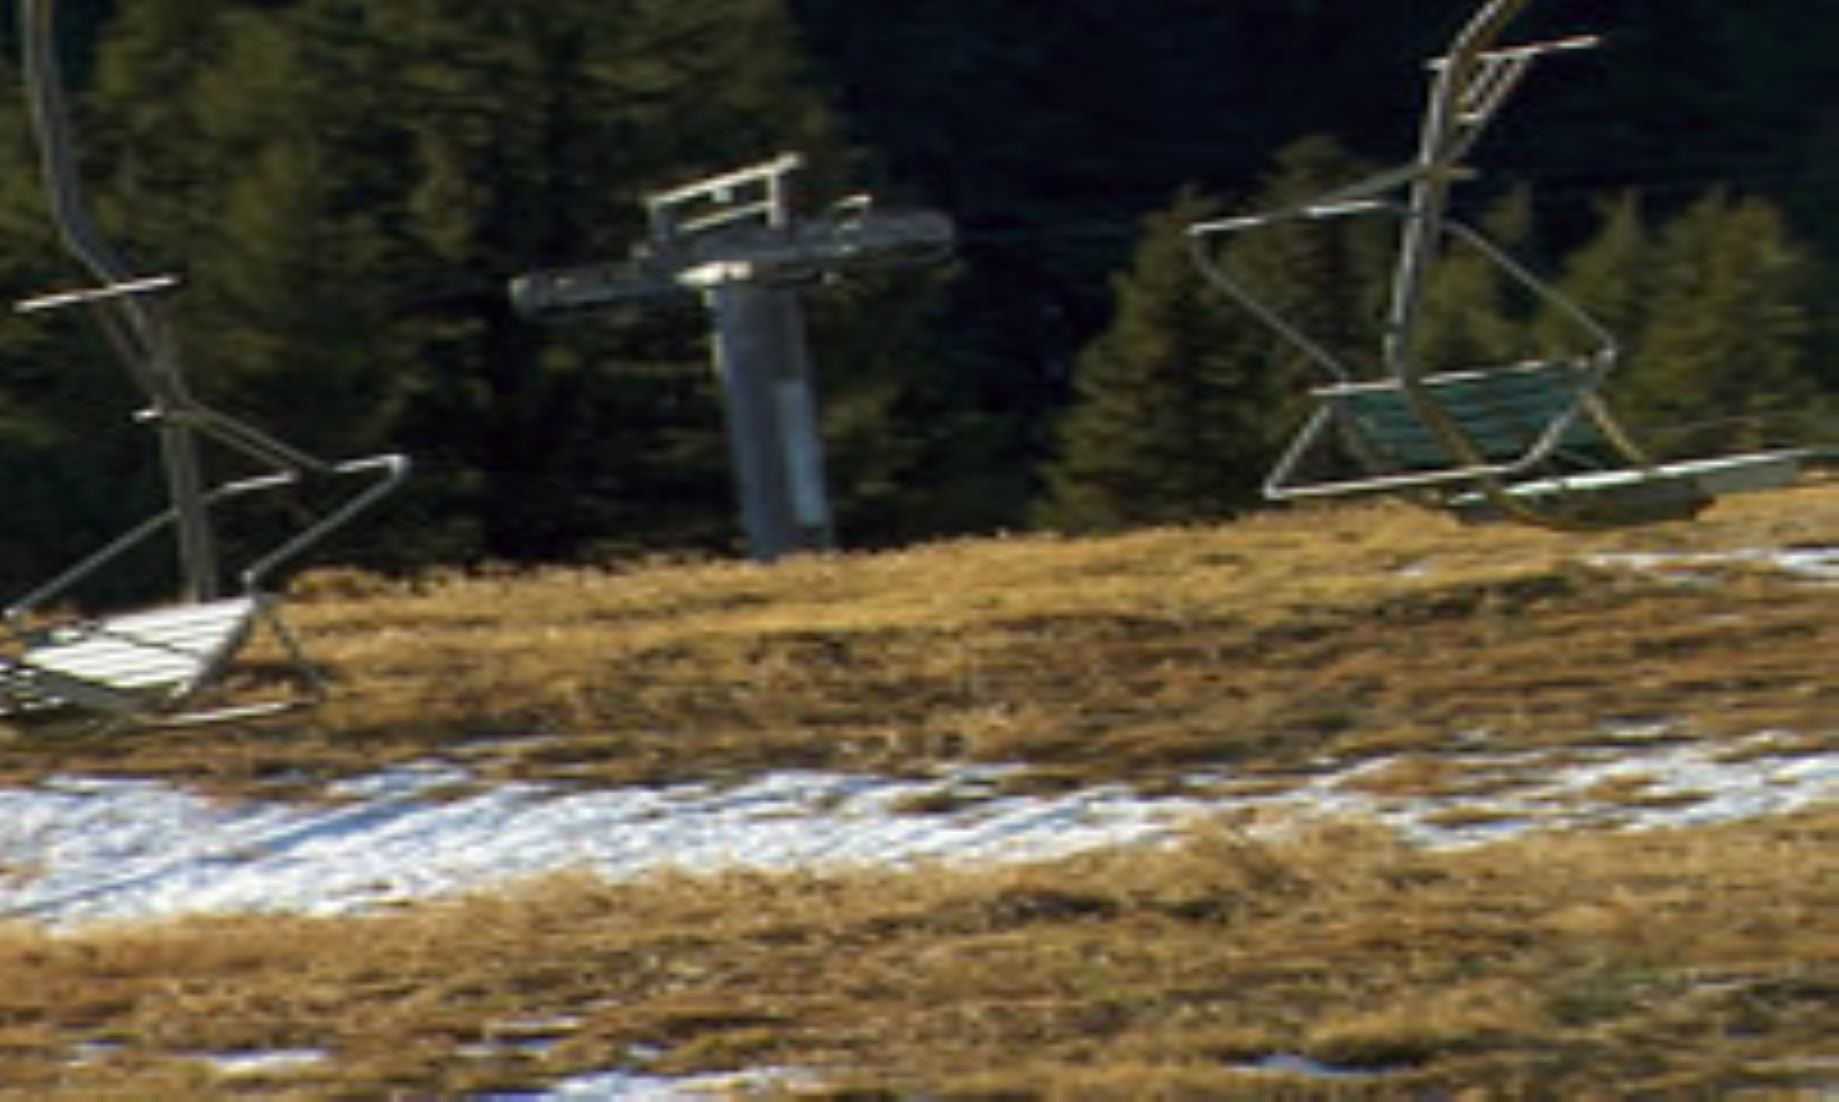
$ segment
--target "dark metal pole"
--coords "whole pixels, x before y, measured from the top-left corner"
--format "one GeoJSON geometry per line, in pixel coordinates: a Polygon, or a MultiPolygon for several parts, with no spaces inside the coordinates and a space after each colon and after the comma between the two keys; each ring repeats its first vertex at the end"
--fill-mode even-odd
{"type": "Polygon", "coordinates": [[[1408,217],[1404,225],[1385,330],[1383,356],[1388,370],[1402,378],[1414,381],[1422,372],[1413,342],[1428,276],[1440,248],[1451,185],[1458,170],[1457,159],[1466,148],[1466,129],[1481,126],[1487,118],[1465,118],[1463,97],[1484,61],[1484,55],[1509,23],[1527,6],[1531,0],[1491,0],[1466,24],[1437,69],[1420,137],[1415,176],[1409,188],[1408,217]]]}
{"type": "Polygon", "coordinates": [[[789,554],[832,550],[837,545],[825,475],[817,402],[802,306],[802,292],[818,277],[936,262],[950,254],[956,234],[949,218],[932,211],[877,211],[865,195],[837,205],[824,215],[802,219],[790,208],[790,176],[803,162],[795,153],[656,194],[646,200],[653,236],[626,261],[526,273],[510,283],[511,302],[526,316],[559,320],[688,292],[701,294],[711,314],[717,371],[725,400],[731,462],[749,557],[767,563],[789,554]]]}
{"type": "Polygon", "coordinates": [[[791,553],[832,550],[835,545],[811,368],[799,290],[794,286],[748,278],[715,281],[706,292],[715,327],[716,363],[726,402],[731,453],[749,556],[769,563],[791,553]]]}
{"type": "MultiPolygon", "coordinates": [[[[104,297],[93,305],[113,346],[151,403],[145,416],[155,423],[169,499],[174,510],[178,557],[185,598],[197,602],[218,596],[221,582],[195,428],[186,415],[193,405],[182,378],[174,344],[161,306],[137,291],[104,297]]],[[[66,97],[57,51],[54,0],[22,0],[20,9],[24,67],[29,102],[53,219],[65,244],[79,262],[108,289],[135,281],[133,267],[102,238],[84,204],[66,97]]]]}

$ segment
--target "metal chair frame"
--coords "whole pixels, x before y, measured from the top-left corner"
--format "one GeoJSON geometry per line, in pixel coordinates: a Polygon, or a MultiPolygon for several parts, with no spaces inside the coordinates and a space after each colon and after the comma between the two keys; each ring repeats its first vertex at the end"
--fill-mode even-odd
{"type": "Polygon", "coordinates": [[[1447,54],[1428,63],[1433,76],[1415,160],[1308,203],[1272,212],[1204,221],[1188,228],[1191,250],[1202,276],[1273,330],[1334,382],[1311,391],[1322,402],[1275,466],[1264,492],[1276,500],[1377,492],[1412,492],[1472,519],[1510,518],[1555,528],[1594,527],[1690,517],[1709,505],[1717,493],[1791,483],[1810,448],[1676,464],[1658,464],[1619,426],[1599,392],[1620,354],[1615,339],[1601,324],[1477,231],[1449,215],[1452,186],[1467,174],[1463,161],[1537,59],[1553,53],[1592,48],[1599,40],[1589,35],[1501,49],[1496,41],[1531,0],[1486,0],[1460,31],[1447,54]],[[1544,370],[1554,389],[1543,397],[1546,423],[1511,454],[1503,455],[1449,395],[1482,392],[1503,368],[1432,371],[1420,353],[1420,326],[1430,274],[1451,243],[1464,244],[1578,329],[1588,346],[1573,354],[1504,370],[1544,370]],[[1397,250],[1378,358],[1380,377],[1363,379],[1345,361],[1261,300],[1214,255],[1218,239],[1287,223],[1321,221],[1380,214],[1398,221],[1397,250]],[[1383,462],[1384,439],[1361,439],[1357,403],[1373,406],[1380,392],[1411,420],[1414,436],[1434,441],[1444,457],[1441,464],[1400,470],[1383,462]],[[1365,470],[1362,474],[1323,478],[1310,469],[1311,461],[1332,447],[1343,447],[1365,470]],[[1554,463],[1582,438],[1601,459],[1577,472],[1554,463]]]}
{"type": "Polygon", "coordinates": [[[171,276],[142,276],[103,240],[84,205],[56,44],[54,0],[21,0],[19,12],[26,86],[53,221],[65,246],[98,286],[32,298],[17,305],[25,313],[82,306],[92,313],[148,407],[139,415],[157,441],[169,505],[10,604],[0,614],[0,717],[19,718],[74,708],[98,714],[108,721],[177,725],[250,718],[317,703],[325,686],[280,615],[278,598],[266,589],[276,572],[319,545],[407,478],[408,461],[392,453],[334,462],[314,456],[196,399],[185,378],[163,296],[179,282],[171,276]],[[301,484],[308,479],[364,480],[342,501],[226,578],[219,553],[212,511],[230,501],[301,484]],[[174,540],[180,592],[174,604],[97,617],[72,617],[55,611],[73,601],[77,587],[118,565],[125,556],[166,535],[174,540]],[[232,662],[251,638],[264,631],[276,638],[295,685],[290,692],[251,701],[198,704],[200,698],[221,684],[232,662]],[[207,475],[202,453],[207,444],[233,454],[260,473],[216,481],[207,475]]]}

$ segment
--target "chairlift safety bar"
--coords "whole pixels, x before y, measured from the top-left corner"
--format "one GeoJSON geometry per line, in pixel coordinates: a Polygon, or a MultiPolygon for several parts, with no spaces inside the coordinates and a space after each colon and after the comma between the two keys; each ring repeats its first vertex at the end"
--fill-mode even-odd
{"type": "MultiPolygon", "coordinates": [[[[1485,50],[1476,55],[1481,61],[1515,61],[1552,53],[1588,50],[1603,46],[1603,37],[1596,35],[1580,35],[1514,47],[1504,47],[1485,50]]],[[[1448,66],[1450,58],[1445,55],[1428,60],[1425,64],[1427,69],[1438,71],[1448,66]]]]}
{"type": "Polygon", "coordinates": [[[18,301],[15,305],[15,311],[22,314],[53,310],[79,305],[87,305],[122,297],[135,296],[165,291],[178,287],[182,282],[177,275],[166,274],[115,282],[97,287],[49,293],[18,301]]]}

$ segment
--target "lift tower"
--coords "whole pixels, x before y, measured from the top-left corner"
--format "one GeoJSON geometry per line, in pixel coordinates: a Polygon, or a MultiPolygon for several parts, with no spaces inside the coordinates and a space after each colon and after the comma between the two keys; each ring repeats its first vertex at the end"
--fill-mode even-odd
{"type": "Polygon", "coordinates": [[[696,293],[712,313],[716,367],[725,400],[731,454],[749,557],[767,563],[794,552],[830,550],[835,543],[802,300],[804,288],[814,281],[855,271],[937,262],[950,254],[956,232],[946,215],[924,210],[881,210],[864,196],[839,203],[818,216],[800,216],[793,209],[791,182],[804,162],[796,153],[652,195],[645,200],[651,234],[626,261],[528,273],[511,282],[511,299],[521,314],[540,320],[597,314],[622,305],[696,293]]]}

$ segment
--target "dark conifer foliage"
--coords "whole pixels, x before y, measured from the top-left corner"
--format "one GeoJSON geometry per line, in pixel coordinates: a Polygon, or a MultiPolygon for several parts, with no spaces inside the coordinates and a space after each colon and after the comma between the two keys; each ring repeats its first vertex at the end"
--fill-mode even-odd
{"type": "Polygon", "coordinates": [[[1060,454],[1048,471],[1048,494],[1040,520],[1067,530],[1114,530],[1138,525],[1217,518],[1253,502],[1267,442],[1259,426],[1276,390],[1268,384],[1269,367],[1204,300],[1207,292],[1193,277],[1184,228],[1214,212],[1214,203],[1187,193],[1146,223],[1142,243],[1128,272],[1116,281],[1117,317],[1081,356],[1074,381],[1078,398],[1060,425],[1060,454]]]}
{"type": "MultiPolygon", "coordinates": [[[[534,326],[509,311],[504,281],[532,268],[622,257],[642,232],[645,193],[794,148],[812,159],[811,195],[859,189],[952,213],[964,232],[959,262],[947,273],[884,276],[812,292],[814,340],[845,542],[860,547],[1011,526],[1070,508],[1091,438],[1146,450],[1088,406],[1153,362],[1190,364],[1213,404],[1169,507],[1101,522],[1219,514],[1249,504],[1254,434],[1240,426],[1280,422],[1293,365],[1229,327],[1167,245],[1172,194],[1256,196],[1286,174],[1297,187],[1408,153],[1428,56],[1471,9],[1453,0],[1064,0],[1035,2],[795,0],[142,0],[70,5],[64,20],[92,190],[104,225],[145,270],[183,273],[183,344],[201,390],[310,446],[339,453],[402,445],[421,460],[415,492],[372,527],[365,561],[549,560],[661,547],[728,547],[734,538],[726,460],[702,314],[693,299],[564,328],[534,326]],[[1303,134],[1336,135],[1309,155],[1303,134]]],[[[1477,152],[1487,175],[1463,192],[1462,215],[1511,214],[1521,245],[1626,333],[1625,399],[1647,422],[1831,408],[1839,340],[1815,304],[1836,285],[1839,116],[1825,90],[1839,29],[1828,1],[1548,0],[1525,22],[1524,35],[1604,33],[1606,50],[1551,59],[1477,152]]],[[[129,419],[135,399],[79,318],[16,318],[0,328],[0,503],[9,519],[0,565],[9,576],[54,568],[124,519],[153,480],[129,419]]],[[[68,283],[27,156],[19,95],[0,98],[0,140],[16,154],[0,184],[0,282],[14,298],[68,283]]],[[[1481,355],[1551,334],[1477,275],[1457,267],[1441,292],[1452,306],[1435,334],[1452,355],[1481,355]]],[[[1248,248],[1239,261],[1305,288],[1360,282],[1364,260],[1297,241],[1248,248]]]]}
{"type": "Polygon", "coordinates": [[[1814,309],[1809,254],[1788,233],[1780,210],[1767,200],[1713,191],[1661,227],[1652,246],[1652,296],[1621,389],[1628,407],[1652,426],[1691,450],[1778,443],[1782,432],[1824,403],[1809,358],[1814,309]]]}

